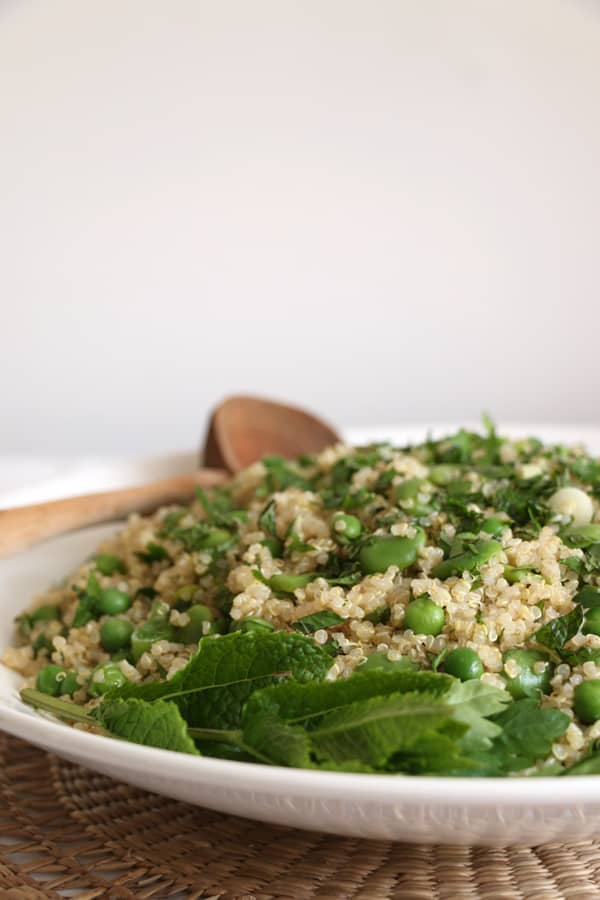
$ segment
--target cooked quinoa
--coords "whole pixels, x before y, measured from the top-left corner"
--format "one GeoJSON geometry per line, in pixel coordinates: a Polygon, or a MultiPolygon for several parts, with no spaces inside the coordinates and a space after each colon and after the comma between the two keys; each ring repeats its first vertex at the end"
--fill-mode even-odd
{"type": "Polygon", "coordinates": [[[534,438],[513,441],[499,437],[490,424],[482,435],[462,430],[445,439],[399,449],[385,443],[363,447],[333,446],[316,457],[289,462],[270,457],[242,472],[227,488],[200,495],[187,507],[166,507],[147,517],[135,515],[64,581],[46,591],[18,620],[18,641],[4,653],[3,662],[24,675],[26,686],[39,685],[40,672],[52,663],[72,675],[69,698],[92,707],[102,693],[107,663],[119,669],[123,680],[139,683],[172,678],[195,655],[201,636],[251,627],[302,632],[332,652],[328,680],[345,678],[368,661],[443,671],[451,650],[467,647],[478,655],[481,682],[518,692],[523,662],[514,649],[538,649],[540,656],[530,667],[541,688],[541,705],[561,709],[572,721],[539,768],[573,764],[590,752],[600,735],[600,720],[581,722],[573,710],[575,688],[583,682],[600,679],[600,630],[582,613],[571,634],[554,634],[551,623],[581,608],[580,593],[600,585],[600,463],[579,447],[545,446],[534,438]],[[409,605],[420,599],[437,607],[429,633],[414,631],[409,605]],[[109,615],[97,598],[118,598],[109,615]],[[128,624],[104,627],[115,618],[128,624]]]}

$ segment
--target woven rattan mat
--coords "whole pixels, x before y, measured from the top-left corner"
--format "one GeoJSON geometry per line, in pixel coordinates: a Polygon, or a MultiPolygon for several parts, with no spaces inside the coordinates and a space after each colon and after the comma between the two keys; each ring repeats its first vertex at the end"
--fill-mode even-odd
{"type": "Polygon", "coordinates": [[[0,734],[0,898],[23,900],[70,897],[85,900],[96,898],[211,898],[215,900],[408,900],[564,900],[600,899],[600,844],[592,841],[532,848],[496,849],[407,845],[356,840],[262,824],[190,806],[130,787],[66,762],[16,739],[0,734]]]}

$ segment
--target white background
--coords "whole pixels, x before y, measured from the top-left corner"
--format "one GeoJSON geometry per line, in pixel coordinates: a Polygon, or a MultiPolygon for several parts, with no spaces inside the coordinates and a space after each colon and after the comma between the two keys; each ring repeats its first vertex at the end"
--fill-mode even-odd
{"type": "Polygon", "coordinates": [[[0,452],[151,452],[198,442],[207,408],[228,391],[253,391],[293,399],[346,424],[471,419],[487,408],[499,420],[597,422],[600,236],[600,3],[589,0],[217,0],[0,0],[0,452]]]}

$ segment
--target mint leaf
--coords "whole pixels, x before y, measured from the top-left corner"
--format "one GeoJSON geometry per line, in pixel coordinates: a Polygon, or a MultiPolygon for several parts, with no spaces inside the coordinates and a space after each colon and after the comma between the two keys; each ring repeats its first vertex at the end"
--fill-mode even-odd
{"type": "Polygon", "coordinates": [[[538,630],[531,636],[531,640],[535,641],[554,651],[560,651],[568,640],[575,636],[583,623],[584,617],[583,607],[578,604],[570,613],[552,620],[538,630]]]}
{"type": "Polygon", "coordinates": [[[447,675],[423,671],[392,671],[381,669],[373,669],[367,672],[358,671],[348,678],[330,682],[311,682],[304,684],[289,682],[265,688],[256,692],[249,698],[244,711],[244,724],[254,716],[268,712],[289,723],[309,725],[318,721],[325,714],[346,708],[350,704],[380,696],[385,696],[395,693],[423,692],[435,697],[441,697],[449,691],[454,679],[447,675]]]}
{"type": "Polygon", "coordinates": [[[194,742],[188,733],[187,726],[176,705],[161,700],[154,703],[148,703],[138,699],[114,699],[103,703],[95,712],[98,723],[112,735],[138,744],[198,755],[194,742]]]}
{"type": "Polygon", "coordinates": [[[170,700],[177,704],[184,718],[190,726],[201,728],[229,729],[239,726],[243,705],[253,691],[285,679],[293,679],[303,682],[324,677],[332,662],[330,654],[312,640],[297,634],[278,632],[267,633],[249,632],[237,632],[221,637],[208,637],[201,640],[198,651],[188,664],[168,682],[156,681],[141,685],[128,684],[112,692],[108,697],[135,698],[151,702],[158,699],[170,700]]]}
{"type": "Polygon", "coordinates": [[[299,619],[292,623],[292,628],[305,634],[309,634],[321,629],[326,629],[343,623],[344,619],[336,613],[328,610],[323,611],[306,616],[299,619]]]}
{"type": "Polygon", "coordinates": [[[262,761],[272,764],[305,768],[314,767],[311,757],[311,746],[308,733],[301,727],[289,725],[276,717],[267,713],[262,713],[247,721],[244,727],[242,740],[240,746],[262,761]]]}
{"type": "Polygon", "coordinates": [[[551,751],[552,745],[565,731],[571,721],[567,715],[554,708],[540,708],[535,699],[523,699],[512,703],[507,709],[495,718],[494,722],[502,727],[502,733],[494,740],[491,752],[500,770],[504,772],[521,770],[532,766],[539,760],[548,756],[551,751]]]}
{"type": "Polygon", "coordinates": [[[459,737],[467,727],[452,721],[452,713],[448,706],[433,694],[416,692],[412,693],[396,693],[389,696],[379,696],[345,706],[322,717],[316,728],[311,728],[309,732],[312,747],[317,759],[342,763],[347,760],[356,760],[379,769],[385,768],[393,756],[397,765],[401,767],[400,753],[413,751],[418,745],[419,757],[426,737],[432,734],[449,732],[448,737],[459,737]]]}
{"type": "Polygon", "coordinates": [[[600,589],[589,584],[585,584],[573,599],[573,602],[579,604],[586,609],[600,607],[600,589]]]}
{"type": "Polygon", "coordinates": [[[463,746],[470,750],[491,747],[491,741],[501,733],[501,727],[495,722],[490,721],[489,717],[494,716],[502,712],[511,700],[510,693],[478,680],[471,680],[463,682],[455,680],[444,699],[453,709],[454,718],[468,726],[468,731],[463,741],[463,746]]]}
{"type": "Polygon", "coordinates": [[[64,721],[84,724],[97,728],[101,728],[111,736],[140,744],[194,754],[199,754],[188,732],[186,724],[175,705],[161,701],[151,704],[138,700],[115,700],[107,701],[91,712],[74,703],[50,696],[33,689],[25,689],[21,691],[21,699],[30,705],[49,713],[64,721]]]}

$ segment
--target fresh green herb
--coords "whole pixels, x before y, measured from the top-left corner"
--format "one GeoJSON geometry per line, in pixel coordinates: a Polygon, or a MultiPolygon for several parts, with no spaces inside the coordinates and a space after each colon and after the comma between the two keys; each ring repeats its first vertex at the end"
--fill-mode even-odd
{"type": "Polygon", "coordinates": [[[276,504],[273,498],[265,507],[258,518],[259,526],[266,535],[277,538],[276,524],[276,504]]]}
{"type": "Polygon", "coordinates": [[[540,475],[526,481],[520,481],[499,489],[494,496],[493,505],[500,511],[505,512],[518,525],[523,526],[533,523],[538,530],[545,523],[549,516],[549,509],[546,502],[555,489],[555,483],[544,475],[540,475]]]}
{"type": "Polygon", "coordinates": [[[535,699],[523,699],[514,702],[492,720],[502,731],[494,740],[487,757],[483,756],[481,761],[487,764],[491,770],[482,774],[503,774],[522,770],[534,765],[539,760],[548,756],[555,741],[563,735],[570,722],[569,716],[554,708],[540,708],[535,699]]]}
{"type": "Polygon", "coordinates": [[[384,605],[378,607],[370,613],[365,616],[365,620],[370,622],[375,625],[382,624],[386,624],[390,621],[391,611],[389,607],[384,605]]]}
{"type": "Polygon", "coordinates": [[[305,634],[310,634],[322,629],[327,629],[342,624],[345,620],[333,611],[323,610],[323,611],[306,616],[299,619],[292,623],[292,628],[295,630],[305,634]]]}
{"type": "Polygon", "coordinates": [[[150,586],[144,586],[139,588],[135,595],[136,599],[143,597],[151,600],[157,597],[158,593],[154,587],[150,586]]]}
{"type": "Polygon", "coordinates": [[[169,622],[170,608],[167,604],[160,600],[154,600],[147,621],[135,628],[131,636],[131,650],[133,657],[136,662],[144,653],[149,651],[154,643],[160,640],[173,641],[174,631],[169,622]]]}
{"type": "Polygon", "coordinates": [[[564,662],[571,666],[583,665],[586,662],[600,663],[600,648],[596,649],[588,647],[583,647],[573,651],[563,651],[561,657],[564,662]]]}
{"type": "Polygon", "coordinates": [[[169,681],[156,681],[141,685],[126,684],[116,695],[127,700],[133,697],[150,702],[159,699],[169,700],[176,703],[188,723],[194,727],[223,728],[238,727],[243,705],[254,690],[287,679],[295,679],[302,682],[324,677],[331,664],[331,656],[311,639],[292,633],[254,632],[237,632],[221,637],[204,637],[200,643],[198,651],[187,666],[181,670],[169,681]]]}
{"type": "Polygon", "coordinates": [[[37,636],[31,645],[34,659],[36,660],[41,651],[49,655],[55,650],[52,642],[46,635],[42,633],[37,636]]]}
{"type": "Polygon", "coordinates": [[[570,613],[552,620],[538,630],[533,634],[531,639],[553,651],[561,651],[566,643],[577,634],[583,623],[584,618],[584,614],[582,606],[577,606],[570,613]]]}
{"type": "Polygon", "coordinates": [[[478,571],[480,567],[494,556],[502,552],[502,546],[499,542],[492,540],[487,540],[476,543],[468,550],[452,556],[438,564],[432,571],[433,577],[445,579],[453,575],[461,576],[464,571],[478,571]]]}
{"type": "Polygon", "coordinates": [[[99,728],[112,736],[143,745],[150,746],[198,755],[198,751],[188,733],[187,726],[175,704],[158,701],[150,704],[136,699],[106,701],[92,713],[88,713],[74,703],[53,697],[32,689],[24,689],[20,694],[24,702],[50,713],[64,720],[99,728]]]}
{"type": "Polygon", "coordinates": [[[81,627],[94,618],[96,614],[97,606],[102,596],[102,589],[94,573],[92,571],[88,576],[86,587],[82,590],[78,588],[73,588],[79,597],[79,602],[72,623],[71,627],[75,628],[81,627]]]}
{"type": "Polygon", "coordinates": [[[560,560],[561,564],[565,565],[565,566],[580,575],[585,569],[585,564],[584,560],[579,557],[572,556],[574,557],[567,557],[560,560]]]}
{"type": "Polygon", "coordinates": [[[286,540],[287,550],[291,553],[293,552],[304,553],[312,551],[316,549],[312,544],[303,541],[295,531],[295,523],[291,524],[286,540]]]}
{"type": "Polygon", "coordinates": [[[188,732],[187,725],[175,704],[159,700],[150,704],[137,699],[114,699],[100,706],[96,714],[96,718],[101,726],[112,735],[132,742],[160,748],[198,755],[198,751],[188,732]]]}
{"type": "Polygon", "coordinates": [[[264,482],[257,491],[257,496],[267,496],[276,492],[283,491],[291,487],[297,487],[305,490],[309,490],[311,485],[308,479],[291,463],[278,456],[264,457],[262,461],[266,474],[264,482]]]}
{"type": "Polygon", "coordinates": [[[23,637],[28,637],[33,629],[38,623],[58,620],[62,619],[59,607],[52,605],[43,605],[34,610],[30,613],[26,613],[19,616],[14,620],[18,627],[20,632],[23,637]]]}
{"type": "Polygon", "coordinates": [[[578,592],[573,599],[573,602],[579,604],[586,609],[600,607],[600,589],[586,583],[578,592]]]}
{"type": "Polygon", "coordinates": [[[145,551],[140,551],[136,552],[136,556],[142,561],[148,564],[151,564],[155,562],[169,561],[170,559],[169,555],[165,547],[154,542],[150,542],[146,544],[145,551]]]}

